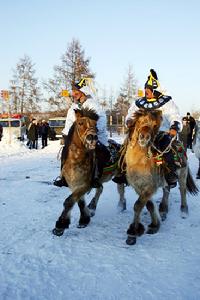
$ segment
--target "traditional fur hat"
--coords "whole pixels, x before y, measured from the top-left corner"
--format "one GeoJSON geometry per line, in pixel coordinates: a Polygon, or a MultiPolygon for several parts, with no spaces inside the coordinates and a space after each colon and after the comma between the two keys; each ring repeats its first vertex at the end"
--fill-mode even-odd
{"type": "Polygon", "coordinates": [[[81,91],[83,93],[87,96],[92,95],[96,92],[95,91],[94,87],[92,83],[92,79],[90,78],[82,78],[81,80],[73,85],[73,89],[74,88],[81,91]]]}
{"type": "Polygon", "coordinates": [[[152,91],[156,90],[159,86],[159,84],[157,74],[154,69],[150,69],[150,75],[149,75],[147,80],[145,84],[145,88],[148,88],[152,90],[152,91]]]}

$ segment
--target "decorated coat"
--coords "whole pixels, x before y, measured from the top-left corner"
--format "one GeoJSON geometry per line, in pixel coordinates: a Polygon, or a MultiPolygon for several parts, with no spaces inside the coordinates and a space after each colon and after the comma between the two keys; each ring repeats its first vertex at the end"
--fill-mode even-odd
{"type": "MultiPolygon", "coordinates": [[[[96,112],[99,117],[98,121],[97,122],[97,127],[98,131],[97,133],[99,141],[103,144],[103,145],[108,146],[108,142],[107,125],[107,121],[105,113],[102,110],[100,106],[95,98],[88,98],[82,105],[81,107],[83,108],[87,108],[92,109],[96,112]]],[[[68,111],[65,124],[65,127],[62,132],[64,135],[68,135],[69,130],[75,120],[75,114],[74,109],[76,109],[81,108],[77,105],[79,104],[72,104],[68,111]]]]}
{"type": "Polygon", "coordinates": [[[193,142],[193,150],[195,154],[195,155],[199,160],[200,158],[200,120],[198,120],[197,122],[196,120],[195,132],[193,142]]]}
{"type": "MultiPolygon", "coordinates": [[[[182,119],[179,112],[178,108],[170,96],[170,100],[166,103],[160,106],[158,109],[162,111],[162,115],[163,119],[160,129],[162,131],[168,131],[171,125],[176,121],[180,122],[179,123],[179,131],[183,130],[182,129],[182,119]]],[[[126,117],[126,123],[128,119],[131,119],[135,111],[136,111],[140,108],[136,105],[137,99],[135,103],[134,101],[128,111],[128,113],[126,117]]]]}

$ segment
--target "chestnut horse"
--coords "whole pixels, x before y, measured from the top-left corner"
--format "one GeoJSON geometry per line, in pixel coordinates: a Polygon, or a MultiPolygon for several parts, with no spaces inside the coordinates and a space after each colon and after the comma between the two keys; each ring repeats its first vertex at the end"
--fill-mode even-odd
{"type": "MultiPolygon", "coordinates": [[[[96,124],[99,116],[92,110],[89,109],[75,110],[76,119],[69,132],[68,137],[68,144],[67,157],[62,169],[62,173],[72,193],[64,202],[64,208],[56,223],[55,227],[53,230],[53,234],[60,236],[64,233],[64,230],[68,228],[70,223],[70,217],[71,211],[75,203],[77,202],[80,210],[79,228],[85,227],[89,224],[91,215],[90,209],[95,210],[98,199],[102,192],[102,188],[97,189],[96,194],[92,202],[88,207],[83,196],[91,190],[91,183],[95,165],[95,149],[98,138],[97,137],[97,133],[96,124]]],[[[124,191],[117,189],[121,192],[120,199],[124,199],[123,195],[124,191]]]]}
{"type": "MultiPolygon", "coordinates": [[[[136,237],[142,235],[144,232],[144,226],[140,222],[140,218],[141,212],[145,205],[151,216],[151,223],[148,227],[147,234],[153,234],[159,230],[160,222],[154,203],[151,199],[153,195],[159,187],[163,187],[163,196],[159,208],[161,219],[164,220],[168,211],[168,200],[170,189],[164,178],[163,167],[158,167],[155,163],[155,157],[154,153],[157,151],[161,154],[154,144],[154,141],[162,121],[162,112],[158,110],[143,110],[141,109],[134,113],[132,127],[130,128],[125,157],[124,157],[126,166],[127,178],[128,182],[135,190],[139,197],[134,205],[134,218],[127,231],[128,237],[126,241],[127,244],[132,245],[136,243],[136,237]]],[[[186,156],[184,157],[185,163],[177,170],[178,176],[178,180],[180,188],[181,202],[181,212],[186,216],[188,212],[188,208],[186,198],[186,191],[188,191],[192,194],[197,194],[198,190],[194,182],[189,169],[186,156]]],[[[171,146],[170,144],[163,152],[168,151],[171,146]]]]}

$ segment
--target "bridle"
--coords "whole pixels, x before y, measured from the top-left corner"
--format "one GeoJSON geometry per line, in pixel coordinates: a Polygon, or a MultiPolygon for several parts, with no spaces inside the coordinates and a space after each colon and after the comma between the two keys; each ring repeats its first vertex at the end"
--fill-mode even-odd
{"type": "Polygon", "coordinates": [[[142,124],[142,126],[141,127],[137,129],[138,139],[137,137],[138,143],[142,149],[143,148],[146,147],[150,143],[153,131],[152,127],[150,122],[149,122],[142,124]],[[148,128],[148,133],[146,133],[145,136],[142,132],[142,131],[144,128],[148,128]]]}
{"type": "Polygon", "coordinates": [[[79,138],[84,146],[85,146],[87,142],[87,138],[91,135],[91,140],[97,140],[97,136],[96,129],[94,126],[88,126],[89,122],[87,122],[87,127],[83,134],[81,134],[79,130],[79,126],[77,124],[76,129],[77,133],[79,137],[79,138]]]}

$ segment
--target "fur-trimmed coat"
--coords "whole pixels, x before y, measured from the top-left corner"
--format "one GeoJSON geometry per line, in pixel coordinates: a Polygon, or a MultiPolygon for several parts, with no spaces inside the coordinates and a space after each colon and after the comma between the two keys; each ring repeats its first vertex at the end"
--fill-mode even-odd
{"type": "MultiPolygon", "coordinates": [[[[83,103],[81,107],[83,108],[87,108],[92,109],[96,112],[99,117],[98,121],[97,122],[97,128],[98,130],[97,135],[99,140],[103,145],[108,146],[108,141],[107,124],[107,120],[105,112],[103,112],[99,104],[98,103],[97,99],[90,97],[92,98],[89,98],[83,103]]],[[[75,120],[75,114],[74,109],[79,109],[78,104],[73,103],[71,107],[69,108],[66,119],[65,126],[62,132],[64,135],[68,135],[69,130],[74,122],[75,120]]]]}

